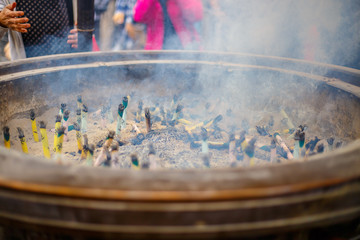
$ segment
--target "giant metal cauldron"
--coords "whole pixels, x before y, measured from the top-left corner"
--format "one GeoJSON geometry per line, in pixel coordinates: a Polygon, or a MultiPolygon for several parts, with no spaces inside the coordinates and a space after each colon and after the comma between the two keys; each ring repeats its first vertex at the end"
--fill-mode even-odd
{"type": "MultiPolygon", "coordinates": [[[[302,234],[332,226],[352,226],[359,223],[360,211],[360,141],[356,140],[344,147],[329,153],[313,156],[309,161],[290,164],[242,169],[220,169],[176,171],[172,170],[152,171],[137,171],[56,165],[34,157],[0,147],[0,223],[5,233],[17,239],[25,239],[24,236],[56,236],[98,239],[138,238],[159,239],[169,238],[182,239],[275,236],[290,234],[302,234]]],[[[14,116],[32,108],[40,109],[63,95],[76,96],[77,92],[90,87],[96,88],[117,79],[125,81],[129,79],[141,80],[152,76],[161,71],[163,75],[180,82],[182,78],[195,79],[201,69],[208,68],[217,69],[216,77],[235,72],[262,72],[285,77],[292,81],[303,81],[311,87],[314,82],[332,90],[333,95],[344,95],[352,110],[360,112],[360,70],[292,59],[229,53],[193,52],[140,52],[115,52],[85,53],[34,58],[0,65],[0,121],[2,125],[14,116]],[[62,84],[64,74],[81,78],[62,84]]],[[[360,117],[358,114],[350,127],[357,139],[360,135],[360,117]]]]}

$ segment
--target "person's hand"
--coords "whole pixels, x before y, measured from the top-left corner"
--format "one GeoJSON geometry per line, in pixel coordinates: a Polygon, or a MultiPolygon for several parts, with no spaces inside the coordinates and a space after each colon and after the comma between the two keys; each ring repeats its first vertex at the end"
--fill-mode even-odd
{"type": "Polygon", "coordinates": [[[4,49],[5,57],[10,61],[11,60],[10,47],[10,43],[9,42],[5,45],[4,49]]]}
{"type": "Polygon", "coordinates": [[[78,31],[75,27],[75,29],[70,30],[70,34],[68,36],[68,40],[67,42],[69,45],[70,43],[72,48],[77,48],[78,46],[78,31]]]}
{"type": "Polygon", "coordinates": [[[124,13],[120,12],[115,14],[114,13],[113,20],[113,21],[115,25],[119,25],[124,23],[125,15],[124,13]]]}
{"type": "Polygon", "coordinates": [[[0,13],[0,26],[5,27],[10,29],[21,33],[25,33],[27,32],[27,28],[30,28],[30,24],[26,23],[30,20],[27,18],[16,18],[24,15],[24,11],[14,11],[15,7],[16,7],[16,3],[14,3],[6,6],[0,13]]]}
{"type": "Polygon", "coordinates": [[[137,33],[135,26],[131,23],[126,23],[125,27],[126,33],[127,31],[128,36],[134,40],[136,39],[137,33]]]}

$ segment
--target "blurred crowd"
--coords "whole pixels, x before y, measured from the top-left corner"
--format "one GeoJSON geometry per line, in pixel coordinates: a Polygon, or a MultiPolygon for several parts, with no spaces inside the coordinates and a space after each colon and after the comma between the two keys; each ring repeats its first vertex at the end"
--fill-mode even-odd
{"type": "MultiPolygon", "coordinates": [[[[217,0],[109,0],[94,0],[95,7],[93,45],[93,50],[134,50],[143,49],[150,50],[173,49],[187,49],[198,50],[202,48],[201,41],[203,36],[202,27],[204,14],[210,13],[209,9],[217,6],[217,0]]],[[[19,0],[0,0],[0,37],[3,51],[1,55],[11,60],[54,54],[76,52],[77,44],[76,15],[76,11],[73,0],[39,0],[35,1],[19,0]]]]}
{"type": "MultiPolygon", "coordinates": [[[[94,0],[95,7],[93,45],[93,50],[111,51],[128,50],[197,50],[228,51],[297,58],[360,68],[359,40],[360,26],[358,19],[360,12],[360,0],[349,0],[348,4],[337,0],[302,1],[292,0],[286,1],[276,0],[272,1],[262,0],[257,1],[239,0],[94,0]]],[[[77,43],[76,8],[75,0],[0,0],[0,62],[6,58],[11,60],[54,54],[77,52],[77,43]]]]}

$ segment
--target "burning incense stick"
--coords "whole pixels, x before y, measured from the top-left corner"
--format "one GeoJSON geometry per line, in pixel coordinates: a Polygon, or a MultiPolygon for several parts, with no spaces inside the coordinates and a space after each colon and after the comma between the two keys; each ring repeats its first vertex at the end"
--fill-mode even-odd
{"type": "Polygon", "coordinates": [[[275,163],[277,161],[276,152],[276,143],[275,139],[272,139],[271,144],[270,157],[270,161],[271,163],[275,163]]]}
{"type": "Polygon", "coordinates": [[[297,130],[296,130],[294,138],[295,142],[294,144],[294,148],[293,155],[294,159],[298,159],[300,155],[300,145],[299,140],[300,142],[300,136],[301,130],[299,129],[297,130]]]}
{"type": "Polygon", "coordinates": [[[277,142],[280,146],[286,153],[287,157],[289,160],[293,159],[293,155],[291,153],[289,149],[286,145],[285,143],[280,136],[280,135],[277,131],[274,135],[274,138],[275,136],[277,142]]]}
{"type": "Polygon", "coordinates": [[[158,165],[156,157],[155,153],[156,154],[154,147],[152,143],[150,143],[148,147],[149,147],[149,151],[148,155],[149,161],[149,169],[152,170],[158,169],[158,165]]]}
{"type": "Polygon", "coordinates": [[[161,123],[161,125],[166,126],[167,124],[166,114],[163,106],[161,106],[160,109],[161,123]]]}
{"type": "Polygon", "coordinates": [[[210,168],[211,167],[210,162],[210,157],[208,153],[206,154],[202,154],[201,159],[202,157],[202,161],[204,165],[206,168],[210,168]]]}
{"type": "Polygon", "coordinates": [[[61,155],[63,147],[63,142],[64,138],[65,128],[64,126],[61,126],[58,131],[58,137],[56,147],[56,159],[58,163],[61,163],[61,157],[62,159],[61,155]]]}
{"type": "Polygon", "coordinates": [[[179,104],[178,104],[174,113],[172,117],[171,124],[173,126],[175,125],[179,117],[179,115],[181,112],[183,108],[183,106],[179,104]]]}
{"type": "Polygon", "coordinates": [[[44,121],[40,121],[40,127],[41,139],[43,147],[44,156],[49,159],[51,157],[50,152],[48,141],[48,139],[46,129],[46,125],[44,121]]]}
{"type": "Polygon", "coordinates": [[[119,145],[117,141],[115,141],[111,146],[111,157],[112,165],[114,165],[114,166],[118,164],[118,158],[117,154],[119,149],[119,145]]]}
{"type": "Polygon", "coordinates": [[[39,140],[37,129],[35,114],[34,110],[32,108],[30,111],[30,117],[32,126],[32,130],[35,143],[36,142],[40,141],[39,140]]]}
{"type": "Polygon", "coordinates": [[[123,104],[120,104],[118,107],[118,115],[117,120],[116,135],[119,135],[121,130],[121,128],[123,124],[123,115],[125,107],[123,104]]]}
{"type": "Polygon", "coordinates": [[[81,126],[81,122],[82,116],[81,115],[82,113],[81,108],[78,108],[76,111],[76,115],[77,123],[80,127],[81,126]]]}
{"type": "Polygon", "coordinates": [[[78,153],[81,154],[83,145],[82,144],[82,135],[80,131],[80,125],[76,123],[73,124],[73,125],[76,132],[76,136],[78,149],[78,153]]]}
{"type": "Polygon", "coordinates": [[[208,141],[208,134],[206,129],[205,128],[201,128],[201,132],[202,144],[202,152],[203,154],[207,154],[209,150],[208,141]]]}
{"type": "Polygon", "coordinates": [[[317,153],[323,153],[324,151],[324,144],[322,143],[320,144],[318,144],[317,149],[317,153]]]}
{"type": "Polygon", "coordinates": [[[255,148],[256,137],[255,137],[250,140],[245,149],[244,159],[245,163],[251,165],[249,166],[254,166],[255,164],[254,156],[255,148]]]}
{"type": "Polygon", "coordinates": [[[281,108],[280,112],[283,117],[284,118],[287,125],[289,129],[294,129],[294,126],[292,122],[286,112],[282,109],[281,108]]]}
{"type": "Polygon", "coordinates": [[[129,100],[127,96],[123,98],[123,105],[124,107],[123,114],[122,118],[123,120],[122,124],[121,129],[125,129],[126,127],[126,122],[127,112],[128,102],[129,100]]]}
{"type": "Polygon", "coordinates": [[[93,162],[94,156],[95,145],[94,144],[90,144],[88,147],[87,151],[86,164],[88,166],[93,166],[93,162]]]}
{"type": "Polygon", "coordinates": [[[139,168],[139,162],[138,158],[136,154],[131,154],[130,159],[131,157],[131,168],[135,170],[139,170],[140,166],[139,168]]]}
{"type": "Polygon", "coordinates": [[[235,134],[233,133],[231,133],[229,137],[229,159],[231,164],[236,164],[237,157],[236,156],[236,151],[235,134]]]}
{"type": "Polygon", "coordinates": [[[54,152],[56,152],[56,147],[58,139],[58,130],[60,129],[61,125],[61,121],[62,117],[60,115],[56,115],[55,127],[54,142],[54,152]]]}
{"type": "Polygon", "coordinates": [[[334,138],[332,137],[328,138],[327,139],[328,147],[326,149],[327,153],[328,152],[333,150],[334,138]]]}
{"type": "Polygon", "coordinates": [[[26,153],[28,153],[28,149],[25,137],[23,130],[19,127],[17,128],[19,135],[19,137],[23,152],[26,153]]]}
{"type": "Polygon", "coordinates": [[[101,166],[106,167],[111,167],[111,155],[108,148],[105,148],[105,159],[101,164],[101,166]]]}
{"type": "Polygon", "coordinates": [[[241,132],[240,133],[240,137],[238,141],[237,140],[238,144],[236,145],[239,145],[242,152],[244,152],[247,145],[246,136],[245,138],[246,133],[247,132],[243,131],[241,132]]]}
{"type": "Polygon", "coordinates": [[[70,112],[69,110],[65,110],[64,114],[63,115],[63,126],[65,127],[64,140],[66,142],[68,142],[68,127],[69,123],[68,123],[70,112]]]}
{"type": "Polygon", "coordinates": [[[306,128],[307,127],[300,126],[301,131],[300,133],[299,146],[299,150],[302,157],[304,156],[304,152],[303,149],[304,151],[305,141],[305,132],[304,132],[306,128]]]}
{"type": "Polygon", "coordinates": [[[88,151],[89,147],[87,134],[83,134],[83,141],[84,139],[83,143],[81,156],[81,160],[83,160],[87,158],[88,151]]]}
{"type": "Polygon", "coordinates": [[[82,133],[86,133],[87,131],[87,121],[88,109],[86,105],[84,103],[83,106],[82,111],[81,126],[81,131],[82,133]]]}
{"type": "Polygon", "coordinates": [[[151,116],[149,108],[145,108],[145,112],[146,126],[147,132],[148,134],[151,130],[151,116]]]}
{"type": "Polygon", "coordinates": [[[63,117],[63,115],[67,105],[65,103],[61,103],[61,107],[59,111],[59,115],[60,115],[62,119],[63,117]]]}
{"type": "Polygon", "coordinates": [[[101,119],[101,128],[105,129],[106,127],[106,114],[107,110],[105,106],[102,106],[101,109],[100,113],[101,119]]]}
{"type": "Polygon", "coordinates": [[[82,97],[83,96],[79,95],[77,97],[77,107],[78,109],[82,109],[83,106],[81,105],[83,104],[82,101],[82,97]]]}
{"type": "Polygon", "coordinates": [[[111,145],[115,135],[115,132],[113,131],[109,131],[107,138],[100,153],[95,162],[94,166],[100,166],[104,159],[106,155],[106,151],[111,145]]]}
{"type": "Polygon", "coordinates": [[[4,144],[6,148],[10,149],[11,146],[10,141],[10,131],[9,127],[5,126],[3,128],[4,144]]]}
{"type": "Polygon", "coordinates": [[[143,102],[141,101],[139,101],[138,106],[138,111],[136,113],[136,117],[135,119],[136,123],[140,123],[142,115],[143,106],[143,102]]]}

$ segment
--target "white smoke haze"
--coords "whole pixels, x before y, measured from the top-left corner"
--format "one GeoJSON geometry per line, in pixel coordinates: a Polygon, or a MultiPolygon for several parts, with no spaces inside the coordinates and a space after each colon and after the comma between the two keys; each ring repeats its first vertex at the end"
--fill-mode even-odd
{"type": "Polygon", "coordinates": [[[205,19],[204,24],[204,45],[206,50],[217,50],[241,52],[303,59],[308,55],[313,56],[310,60],[341,65],[359,66],[360,38],[360,2],[356,0],[347,0],[343,1],[331,0],[258,0],[249,1],[243,0],[225,0],[218,1],[224,16],[214,17],[210,21],[205,19]]]}

